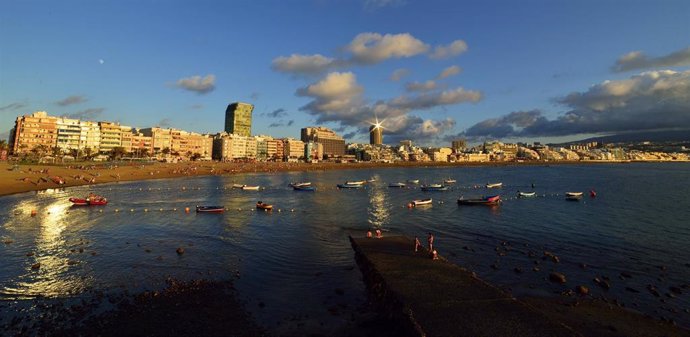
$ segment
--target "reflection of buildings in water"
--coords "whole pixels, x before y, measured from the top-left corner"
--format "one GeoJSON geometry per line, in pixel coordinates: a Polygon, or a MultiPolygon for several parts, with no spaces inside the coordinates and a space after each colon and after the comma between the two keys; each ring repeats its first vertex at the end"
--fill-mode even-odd
{"type": "Polygon", "coordinates": [[[86,282],[87,278],[76,275],[68,275],[68,269],[72,268],[66,255],[69,251],[63,232],[67,226],[66,222],[67,212],[71,205],[63,200],[57,200],[44,208],[37,216],[39,224],[35,239],[35,247],[31,250],[36,259],[27,258],[25,268],[26,274],[20,277],[14,289],[6,288],[2,291],[20,296],[43,296],[52,297],[65,295],[79,291],[87,286],[86,282]],[[31,268],[36,263],[40,263],[40,267],[36,269],[31,268]]]}
{"type": "Polygon", "coordinates": [[[386,204],[386,196],[385,189],[379,186],[370,185],[370,204],[368,208],[368,221],[371,226],[379,228],[386,224],[389,220],[390,216],[390,212],[386,204]]]}

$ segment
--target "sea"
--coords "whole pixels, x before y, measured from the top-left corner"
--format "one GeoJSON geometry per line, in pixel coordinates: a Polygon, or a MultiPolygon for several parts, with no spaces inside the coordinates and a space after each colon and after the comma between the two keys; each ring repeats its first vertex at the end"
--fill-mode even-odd
{"type": "Polygon", "coordinates": [[[380,229],[384,236],[403,235],[426,242],[427,233],[434,233],[437,252],[449,261],[475,272],[479,277],[517,296],[573,297],[572,290],[580,284],[590,288],[590,295],[650,316],[690,328],[690,163],[628,163],[616,164],[349,169],[305,172],[259,173],[125,182],[32,192],[0,197],[0,316],[19,315],[43,317],[38,301],[89,301],[94,294],[133,294],[164,289],[169,278],[181,280],[233,280],[239,299],[256,321],[274,335],[314,334],[343,335],[374,314],[348,238],[380,229]],[[84,196],[91,192],[108,197],[108,206],[72,207],[69,198],[84,196]],[[477,198],[499,194],[504,202],[495,207],[458,205],[457,198],[477,198]],[[423,192],[419,186],[451,179],[458,180],[447,191],[423,192]],[[194,213],[196,205],[218,205],[228,208],[223,214],[194,213]],[[315,192],[294,191],[288,184],[308,181],[318,188],[315,192]],[[355,180],[369,180],[362,189],[338,189],[335,185],[355,180]],[[433,198],[431,206],[408,208],[411,200],[433,198]],[[555,270],[568,278],[565,284],[551,282],[548,275],[555,270]],[[234,189],[233,184],[260,185],[259,192],[234,189]],[[255,209],[257,200],[274,205],[271,213],[255,209]],[[419,184],[408,183],[406,188],[389,188],[390,183],[420,180],[419,184]],[[579,201],[566,200],[565,192],[584,192],[579,201]],[[536,191],[535,198],[517,198],[517,192],[536,191]],[[502,188],[486,189],[485,184],[502,182],[502,188]]]}

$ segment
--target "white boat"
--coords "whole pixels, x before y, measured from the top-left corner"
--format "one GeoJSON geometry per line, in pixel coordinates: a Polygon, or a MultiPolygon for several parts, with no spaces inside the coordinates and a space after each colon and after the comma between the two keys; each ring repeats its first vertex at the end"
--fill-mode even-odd
{"type": "Polygon", "coordinates": [[[566,197],[581,197],[583,196],[583,192],[565,192],[566,197]]]}
{"type": "Polygon", "coordinates": [[[444,180],[444,183],[447,184],[453,184],[457,182],[455,179],[449,178],[451,179],[448,179],[444,180]]]}
{"type": "Polygon", "coordinates": [[[370,183],[372,182],[375,182],[376,180],[376,178],[372,178],[374,177],[371,178],[366,181],[370,183]]]}
{"type": "Polygon", "coordinates": [[[298,182],[294,183],[291,183],[290,186],[293,187],[298,187],[311,186],[312,183],[310,182],[298,182]]]}
{"type": "Polygon", "coordinates": [[[518,197],[532,197],[536,196],[536,192],[522,192],[518,191],[517,194],[518,197]]]}
{"type": "Polygon", "coordinates": [[[260,186],[256,185],[258,186],[243,185],[242,188],[242,190],[247,190],[258,191],[260,188],[260,186]]]}
{"type": "Polygon", "coordinates": [[[415,184],[419,184],[419,179],[408,179],[407,182],[410,183],[415,184]]]}
{"type": "Polygon", "coordinates": [[[502,182],[498,182],[500,183],[488,183],[486,184],[486,188],[498,188],[502,187],[502,182]]]}
{"type": "Polygon", "coordinates": [[[402,188],[406,187],[406,184],[401,182],[397,182],[395,183],[391,183],[387,186],[389,187],[394,188],[402,188]]]}
{"type": "Polygon", "coordinates": [[[366,183],[366,181],[364,180],[360,181],[348,181],[344,184],[351,185],[362,185],[366,183]]]}
{"type": "Polygon", "coordinates": [[[413,206],[428,205],[432,204],[432,198],[429,198],[427,199],[413,200],[412,202],[413,206]]]}
{"type": "Polygon", "coordinates": [[[247,185],[239,184],[234,184],[233,183],[232,188],[238,189],[242,189],[245,186],[247,185]]]}

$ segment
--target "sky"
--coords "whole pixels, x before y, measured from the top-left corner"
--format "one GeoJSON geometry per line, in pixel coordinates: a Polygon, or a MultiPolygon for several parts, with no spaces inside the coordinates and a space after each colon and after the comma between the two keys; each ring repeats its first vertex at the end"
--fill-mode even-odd
{"type": "Polygon", "coordinates": [[[384,143],[393,144],[408,138],[421,145],[447,146],[452,139],[519,141],[569,141],[596,135],[655,130],[690,129],[690,0],[613,0],[437,1],[389,0],[188,1],[168,0],[76,1],[0,0],[0,136],[5,140],[17,117],[42,109],[52,115],[99,121],[113,121],[136,127],[170,127],[202,133],[222,132],[225,108],[236,101],[254,104],[252,134],[299,138],[301,127],[320,125],[329,127],[351,142],[368,142],[368,127],[379,120],[384,129],[384,143]]]}

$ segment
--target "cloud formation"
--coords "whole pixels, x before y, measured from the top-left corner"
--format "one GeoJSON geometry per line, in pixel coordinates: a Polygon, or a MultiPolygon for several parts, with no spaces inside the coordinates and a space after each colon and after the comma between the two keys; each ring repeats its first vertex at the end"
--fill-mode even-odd
{"type": "Polygon", "coordinates": [[[271,128],[287,126],[291,126],[294,124],[294,120],[290,120],[286,123],[282,120],[278,121],[280,122],[276,122],[269,124],[269,126],[267,127],[271,128]]]}
{"type": "Polygon", "coordinates": [[[430,58],[435,59],[443,59],[448,58],[459,55],[467,51],[468,47],[465,41],[461,40],[456,40],[449,44],[445,46],[441,45],[442,46],[436,46],[433,51],[429,55],[430,58]]]}
{"type": "Polygon", "coordinates": [[[408,33],[396,34],[388,34],[370,33],[362,33],[357,35],[346,48],[352,54],[352,58],[355,62],[363,64],[375,64],[391,58],[404,58],[422,54],[428,51],[429,46],[408,33]]]}
{"type": "Polygon", "coordinates": [[[61,117],[76,119],[90,121],[94,121],[98,119],[98,118],[105,109],[106,108],[91,108],[80,111],[61,115],[61,117]]]}
{"type": "Polygon", "coordinates": [[[462,70],[462,68],[456,65],[454,65],[444,69],[437,77],[437,79],[442,79],[453,76],[458,75],[462,70]]]}
{"type": "Polygon", "coordinates": [[[634,51],[620,57],[612,68],[613,72],[623,72],[631,70],[645,69],[663,67],[687,66],[690,65],[690,47],[676,51],[664,56],[656,57],[649,57],[640,51],[634,51]]]}
{"type": "Polygon", "coordinates": [[[87,97],[74,95],[75,96],[70,96],[62,100],[55,102],[57,105],[62,106],[67,106],[82,103],[88,101],[87,97]]]}
{"type": "Polygon", "coordinates": [[[356,81],[356,77],[353,73],[349,72],[342,73],[338,72],[334,72],[327,75],[323,80],[305,87],[298,89],[296,93],[297,96],[310,97],[314,100],[301,109],[309,111],[318,112],[322,114],[331,114],[346,111],[358,103],[363,89],[356,81]]]}
{"type": "Polygon", "coordinates": [[[278,118],[286,116],[288,114],[286,110],[282,108],[280,108],[268,113],[266,113],[265,116],[273,118],[278,118]]]}
{"type": "Polygon", "coordinates": [[[175,85],[179,88],[190,91],[195,92],[200,95],[209,93],[215,89],[215,75],[209,74],[204,77],[197,75],[177,80],[175,85]]]}
{"type": "Polygon", "coordinates": [[[690,129],[690,70],[681,72],[665,70],[645,72],[632,76],[627,79],[603,82],[593,86],[583,92],[574,92],[558,99],[559,102],[570,109],[562,115],[552,120],[547,119],[540,110],[512,112],[505,116],[485,120],[470,127],[461,135],[472,139],[529,137],[540,136],[561,136],[585,134],[615,133],[637,131],[648,131],[668,129],[690,129]]]}
{"type": "Polygon", "coordinates": [[[397,69],[394,71],[393,72],[390,77],[390,80],[396,82],[400,80],[404,77],[408,76],[410,72],[409,71],[408,69],[404,69],[400,68],[402,69],[397,69]]]}
{"type": "Polygon", "coordinates": [[[340,62],[333,58],[326,57],[320,54],[310,55],[292,54],[291,56],[285,57],[283,56],[275,58],[272,62],[271,68],[276,71],[286,73],[302,75],[317,75],[337,67],[340,62]]]}
{"type": "Polygon", "coordinates": [[[26,104],[22,103],[13,103],[6,105],[7,106],[0,107],[0,111],[11,111],[20,109],[26,107],[26,104]]]}
{"type": "Polygon", "coordinates": [[[405,87],[408,92],[422,92],[431,91],[435,89],[436,89],[437,85],[435,81],[429,80],[425,82],[411,82],[407,83],[405,87]]]}
{"type": "Polygon", "coordinates": [[[373,11],[374,10],[380,9],[386,7],[395,7],[400,6],[405,4],[405,0],[365,0],[364,2],[364,6],[365,10],[373,11]]]}

